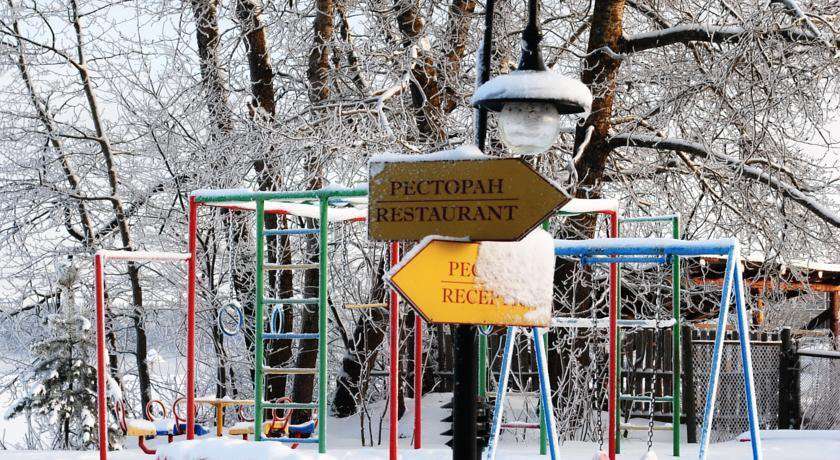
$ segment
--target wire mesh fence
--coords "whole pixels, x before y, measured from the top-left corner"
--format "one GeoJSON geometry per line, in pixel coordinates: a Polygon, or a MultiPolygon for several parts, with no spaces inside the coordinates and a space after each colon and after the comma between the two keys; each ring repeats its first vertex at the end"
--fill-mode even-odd
{"type": "MultiPolygon", "coordinates": [[[[744,389],[743,367],[741,357],[741,348],[736,331],[726,331],[721,356],[720,379],[711,432],[711,442],[728,441],[749,429],[747,402],[744,389]]],[[[774,429],[778,427],[780,342],[778,334],[751,334],[751,346],[754,384],[760,429],[774,429]]],[[[703,423],[703,412],[706,400],[711,369],[716,331],[691,329],[691,350],[693,366],[693,388],[694,400],[687,403],[692,404],[698,427],[703,423]]]]}

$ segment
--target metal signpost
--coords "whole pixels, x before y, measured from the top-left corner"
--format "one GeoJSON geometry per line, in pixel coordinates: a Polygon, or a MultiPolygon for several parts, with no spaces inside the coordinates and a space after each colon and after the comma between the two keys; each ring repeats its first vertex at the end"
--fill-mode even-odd
{"type": "Polygon", "coordinates": [[[566,203],[570,198],[521,159],[517,159],[468,160],[372,163],[371,168],[368,223],[370,239],[380,241],[419,240],[428,235],[467,237],[472,240],[517,241],[537,226],[558,207],[566,203]]]}

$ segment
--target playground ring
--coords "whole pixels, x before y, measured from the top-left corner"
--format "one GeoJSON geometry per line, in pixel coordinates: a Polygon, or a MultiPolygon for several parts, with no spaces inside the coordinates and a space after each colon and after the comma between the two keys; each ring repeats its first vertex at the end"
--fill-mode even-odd
{"type": "Polygon", "coordinates": [[[274,334],[283,331],[283,311],[279,305],[275,305],[272,310],[271,315],[269,326],[269,331],[274,334]]]}
{"type": "Polygon", "coordinates": [[[489,336],[492,333],[494,325],[478,325],[478,330],[481,334],[485,336],[489,336]]]}
{"type": "Polygon", "coordinates": [[[224,334],[228,336],[234,336],[240,333],[244,324],[244,314],[241,307],[238,304],[231,302],[220,309],[218,313],[217,320],[219,327],[224,334]],[[235,326],[231,327],[229,319],[235,321],[235,326]]]}

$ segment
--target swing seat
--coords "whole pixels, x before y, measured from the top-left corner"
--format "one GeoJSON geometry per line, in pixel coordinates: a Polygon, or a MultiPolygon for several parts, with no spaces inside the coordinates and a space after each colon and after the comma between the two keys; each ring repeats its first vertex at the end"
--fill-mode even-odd
{"type": "Polygon", "coordinates": [[[133,437],[153,437],[157,435],[157,428],[153,422],[143,419],[126,419],[125,423],[126,427],[126,436],[133,437]]]}
{"type": "Polygon", "coordinates": [[[150,422],[154,424],[157,436],[173,436],[178,434],[175,429],[175,420],[171,419],[162,419],[150,422]]]}
{"type": "MultiPolygon", "coordinates": [[[[194,431],[196,436],[202,436],[208,434],[210,431],[199,424],[194,424],[194,431]]],[[[187,426],[186,423],[180,423],[177,425],[177,429],[173,430],[175,435],[178,435],[186,433],[187,426]]],[[[176,428],[173,421],[171,427],[176,428]]]]}
{"type": "Polygon", "coordinates": [[[288,430],[290,436],[299,435],[301,436],[306,435],[311,435],[314,433],[317,424],[315,420],[310,420],[310,421],[295,425],[289,425],[288,430]]]}
{"type": "Polygon", "coordinates": [[[658,458],[654,451],[647,451],[641,458],[640,460],[658,460],[658,458]]]}
{"type": "MultiPolygon", "coordinates": [[[[228,431],[229,435],[236,436],[254,435],[254,421],[244,421],[242,422],[238,422],[231,427],[228,431]]],[[[286,425],[281,421],[267,421],[263,423],[263,433],[267,436],[271,431],[276,430],[285,431],[286,425]]]]}

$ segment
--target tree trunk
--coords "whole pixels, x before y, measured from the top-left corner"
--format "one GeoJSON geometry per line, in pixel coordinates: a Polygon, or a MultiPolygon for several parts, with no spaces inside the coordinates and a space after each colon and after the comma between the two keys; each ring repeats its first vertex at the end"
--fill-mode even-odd
{"type": "MultiPolygon", "coordinates": [[[[360,315],[355,327],[352,340],[342,361],[333,402],[333,409],[337,417],[346,417],[355,414],[358,409],[359,399],[367,397],[362,382],[367,380],[379,354],[380,347],[384,341],[387,316],[384,309],[374,308],[367,314],[360,315]]],[[[386,291],[382,277],[385,272],[388,260],[384,257],[378,265],[373,277],[370,299],[371,303],[385,301],[386,291]]]]}

